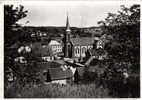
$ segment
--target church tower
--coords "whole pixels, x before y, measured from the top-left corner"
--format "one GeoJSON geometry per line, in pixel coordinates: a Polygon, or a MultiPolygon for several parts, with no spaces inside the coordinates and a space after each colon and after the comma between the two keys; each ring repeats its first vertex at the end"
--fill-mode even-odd
{"type": "Polygon", "coordinates": [[[66,58],[70,57],[71,53],[71,49],[70,38],[71,31],[70,28],[68,15],[67,14],[66,26],[65,39],[64,47],[65,49],[64,48],[65,52],[64,50],[65,57],[68,57],[66,58]]]}

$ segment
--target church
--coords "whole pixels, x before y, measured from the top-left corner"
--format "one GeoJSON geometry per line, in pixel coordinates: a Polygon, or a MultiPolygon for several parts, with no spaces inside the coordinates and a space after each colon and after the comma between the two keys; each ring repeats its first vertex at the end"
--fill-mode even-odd
{"type": "Polygon", "coordinates": [[[81,58],[85,57],[85,55],[86,51],[93,48],[93,44],[96,39],[96,41],[100,40],[98,38],[90,37],[80,37],[72,38],[71,35],[71,31],[69,21],[69,19],[67,15],[66,26],[66,30],[64,36],[64,56],[67,58],[72,58],[70,57],[77,58],[81,58]]]}

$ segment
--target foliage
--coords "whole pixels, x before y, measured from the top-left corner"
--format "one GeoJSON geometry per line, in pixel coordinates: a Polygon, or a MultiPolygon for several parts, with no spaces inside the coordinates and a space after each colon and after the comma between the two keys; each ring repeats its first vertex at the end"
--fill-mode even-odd
{"type": "Polygon", "coordinates": [[[21,30],[20,32],[19,28],[20,30],[20,25],[16,23],[19,21],[19,20],[25,17],[26,17],[27,13],[28,12],[24,10],[24,6],[20,5],[19,7],[14,8],[14,6],[12,5],[4,5],[4,37],[5,41],[3,42],[5,42],[5,46],[8,46],[16,42],[20,35],[21,30]]]}
{"type": "Polygon", "coordinates": [[[101,81],[101,78],[103,78],[104,73],[107,68],[108,70],[109,65],[108,62],[109,61],[105,59],[103,60],[93,59],[88,67],[85,67],[83,77],[85,78],[83,79],[85,83],[86,80],[86,82],[90,82],[93,81],[97,84],[99,85],[99,84],[101,85],[103,84],[100,84],[101,81]]]}
{"type": "Polygon", "coordinates": [[[15,51],[11,50],[10,50],[6,47],[9,47],[16,42],[20,42],[18,41],[22,35],[23,34],[21,30],[21,26],[18,24],[17,23],[19,20],[25,17],[26,17],[27,13],[28,12],[24,10],[24,6],[20,5],[19,7],[15,7],[12,5],[4,5],[4,45],[5,49],[4,47],[5,51],[4,49],[5,53],[4,52],[5,59],[4,57],[5,64],[4,62],[5,66],[4,64],[5,70],[4,69],[5,73],[5,77],[7,74],[6,72],[14,66],[13,63],[14,59],[12,55],[17,56],[18,56],[18,54],[16,50],[15,51]],[[6,59],[9,58],[11,59],[6,59]]]}
{"type": "MultiPolygon", "coordinates": [[[[138,89],[140,82],[139,84],[140,66],[140,5],[134,5],[129,8],[125,7],[126,6],[121,6],[121,11],[117,11],[119,12],[117,14],[111,13],[109,13],[107,19],[106,17],[105,21],[100,21],[99,23],[103,26],[101,26],[104,31],[103,34],[111,35],[113,38],[110,42],[106,43],[104,49],[108,52],[109,58],[109,67],[107,71],[106,69],[106,75],[103,76],[109,81],[105,82],[107,83],[111,82],[109,89],[114,89],[119,93],[120,90],[118,89],[123,89],[126,85],[124,85],[125,81],[124,75],[123,74],[126,70],[129,76],[128,80],[129,79],[134,80],[135,74],[133,77],[133,73],[136,73],[137,81],[137,86],[135,85],[138,89]],[[114,81],[119,81],[120,83],[119,85],[118,82],[117,82],[114,81]],[[123,88],[119,88],[122,86],[123,88]]],[[[131,82],[133,81],[127,81],[127,85],[132,83],[131,82]]],[[[135,89],[131,84],[130,87],[128,88],[132,88],[134,91],[135,89]]],[[[131,97],[139,97],[139,95],[134,95],[131,97]]],[[[140,92],[137,88],[136,92],[139,94],[140,92]]],[[[124,90],[121,90],[121,91],[122,92],[124,90]]],[[[129,95],[125,96],[126,97],[129,95]]]]}
{"type": "Polygon", "coordinates": [[[112,13],[108,13],[108,17],[104,20],[106,21],[100,21],[97,23],[104,25],[102,26],[107,26],[105,27],[110,26],[116,26],[127,25],[131,25],[135,24],[140,23],[140,5],[135,5],[137,4],[134,5],[129,8],[128,8],[123,5],[121,6],[121,10],[117,12],[119,13],[116,14],[112,13]]]}
{"type": "Polygon", "coordinates": [[[125,78],[123,73],[124,69],[128,68],[128,70],[130,66],[127,65],[130,65],[126,62],[121,62],[121,63],[114,61],[115,62],[108,61],[108,64],[107,65],[109,66],[105,71],[104,75],[101,77],[103,82],[103,86],[107,87],[110,91],[110,95],[114,97],[126,98],[130,97],[132,98],[136,98],[140,97],[140,83],[139,74],[134,74],[130,72],[128,72],[129,78],[125,78]]]}
{"type": "Polygon", "coordinates": [[[134,5],[129,8],[124,7],[126,6],[120,6],[122,7],[121,11],[118,11],[118,14],[109,13],[107,19],[106,17],[105,21],[100,22],[104,24],[103,25],[102,27],[106,29],[105,30],[104,32],[108,34],[113,36],[113,40],[107,44],[106,44],[105,48],[108,52],[111,57],[111,59],[120,62],[118,63],[124,62],[129,63],[133,66],[130,68],[134,70],[132,71],[139,70],[140,48],[140,5],[134,5]]]}
{"type": "Polygon", "coordinates": [[[31,51],[30,56],[33,58],[42,57],[49,56],[53,56],[53,53],[50,46],[47,46],[43,47],[42,44],[43,43],[37,42],[33,43],[32,44],[32,53],[31,51]]]}
{"type": "Polygon", "coordinates": [[[40,83],[39,76],[40,72],[39,74],[39,69],[35,61],[31,62],[26,63],[28,64],[21,64],[15,63],[13,67],[13,70],[16,76],[16,81],[20,83],[22,87],[23,86],[27,84],[32,83],[34,85],[35,84],[39,84],[40,83]]]}
{"type": "MultiPolygon", "coordinates": [[[[42,59],[40,58],[46,56],[51,56],[52,54],[52,52],[51,48],[47,47],[42,48],[42,47],[41,43],[34,43],[31,45],[33,46],[28,48],[31,48],[29,53],[28,51],[27,53],[26,49],[22,49],[24,50],[20,52],[19,55],[20,57],[24,57],[26,61],[26,63],[21,63],[13,61],[13,63],[11,67],[14,72],[12,72],[16,75],[17,81],[18,79],[21,84],[22,85],[26,85],[24,84],[31,83],[38,84],[40,80],[39,79],[40,70],[38,69],[40,69],[38,65],[38,61],[42,61],[38,59],[42,59]]],[[[24,45],[26,46],[22,46],[24,47],[28,47],[29,46],[24,45]]]]}

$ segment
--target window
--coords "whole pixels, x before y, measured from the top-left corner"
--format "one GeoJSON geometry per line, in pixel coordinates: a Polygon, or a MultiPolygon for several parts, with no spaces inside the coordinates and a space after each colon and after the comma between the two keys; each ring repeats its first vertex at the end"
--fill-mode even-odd
{"type": "Polygon", "coordinates": [[[82,49],[82,54],[86,52],[86,48],[84,46],[82,49]]]}
{"type": "Polygon", "coordinates": [[[76,50],[76,54],[79,54],[79,48],[77,46],[76,50]]]}

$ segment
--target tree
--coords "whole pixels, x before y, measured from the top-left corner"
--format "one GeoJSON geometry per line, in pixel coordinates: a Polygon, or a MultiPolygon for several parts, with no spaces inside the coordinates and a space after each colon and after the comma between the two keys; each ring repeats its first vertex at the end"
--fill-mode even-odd
{"type": "Polygon", "coordinates": [[[107,19],[106,17],[105,21],[101,21],[102,24],[103,22],[103,29],[105,26],[105,30],[104,32],[113,36],[114,39],[111,41],[110,45],[106,46],[107,50],[112,57],[113,57],[120,60],[121,58],[124,61],[129,61],[134,64],[135,63],[139,64],[140,52],[140,6],[138,5],[134,5],[129,8],[124,7],[126,6],[121,6],[121,11],[118,11],[118,14],[109,13],[107,19]],[[138,56],[135,56],[136,55],[138,56]]]}
{"type": "Polygon", "coordinates": [[[19,38],[21,31],[20,33],[20,28],[21,28],[19,24],[17,24],[18,21],[23,18],[27,16],[27,9],[25,12],[24,8],[25,7],[21,5],[18,7],[14,8],[14,6],[12,5],[4,5],[4,40],[5,46],[8,46],[14,43],[19,38]]]}
{"type": "Polygon", "coordinates": [[[19,36],[20,38],[22,33],[23,34],[21,30],[22,29],[20,25],[16,23],[19,21],[19,20],[25,17],[26,17],[27,13],[28,12],[24,10],[24,6],[20,5],[19,7],[15,7],[12,5],[4,5],[4,48],[5,46],[4,50],[5,48],[4,52],[5,50],[4,57],[5,55],[4,61],[5,65],[4,66],[5,77],[9,74],[5,73],[10,70],[8,69],[12,69],[13,74],[15,71],[14,69],[13,71],[14,63],[14,57],[13,59],[11,55],[13,52],[15,56],[16,55],[15,52],[14,50],[14,53],[11,49],[9,52],[9,49],[7,47],[11,46],[13,43],[18,42],[19,36]],[[11,58],[9,59],[6,58],[11,58]]]}
{"type": "MultiPolygon", "coordinates": [[[[127,70],[128,74],[133,77],[134,77],[132,73],[137,73],[139,78],[140,74],[140,5],[134,5],[128,8],[123,5],[121,7],[121,10],[116,13],[117,14],[112,13],[108,13],[108,17],[103,21],[100,21],[99,23],[104,31],[103,30],[103,34],[111,35],[113,38],[110,42],[106,44],[105,49],[108,53],[110,58],[110,64],[108,70],[106,71],[107,75],[107,79],[116,80],[117,80],[117,77],[120,77],[121,75],[121,79],[118,79],[122,84],[123,82],[123,74],[124,70],[127,70]],[[112,74],[109,74],[110,73],[112,74]]],[[[139,83],[139,79],[138,77],[138,78],[137,83],[139,83]]],[[[120,87],[119,85],[117,89],[121,88],[120,87]]],[[[117,83],[115,85],[117,88],[117,83]]],[[[139,95],[140,94],[136,95],[139,96],[139,95]]],[[[129,80],[128,82],[130,83],[129,80]]],[[[124,86],[123,84],[122,86],[124,86]]],[[[130,86],[129,88],[131,88],[130,86]]]]}

